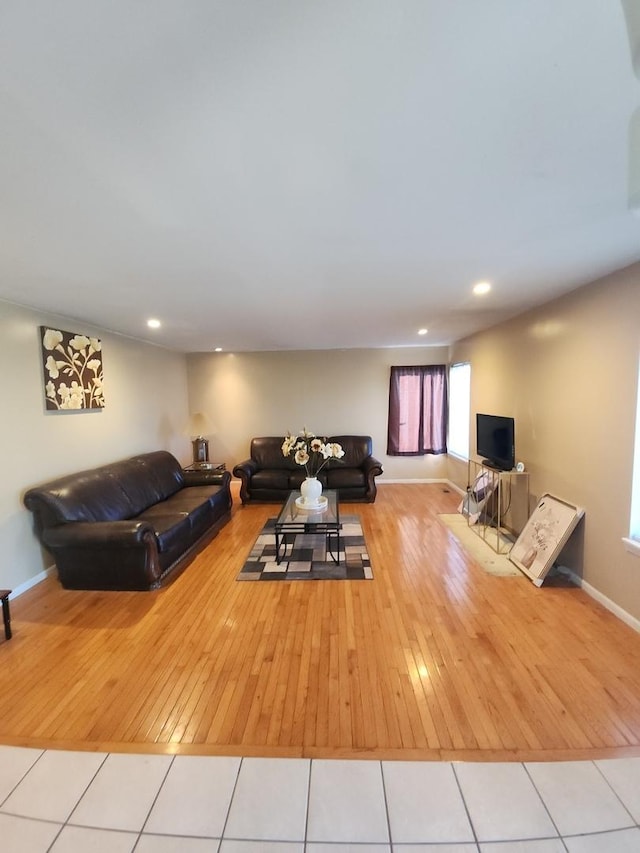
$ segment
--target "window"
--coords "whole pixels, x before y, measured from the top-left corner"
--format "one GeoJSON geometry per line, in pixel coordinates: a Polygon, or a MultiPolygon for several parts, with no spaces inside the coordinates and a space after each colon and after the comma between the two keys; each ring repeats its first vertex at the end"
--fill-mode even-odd
{"type": "Polygon", "coordinates": [[[446,365],[430,365],[428,366],[392,367],[390,381],[388,435],[387,454],[397,456],[410,456],[446,453],[447,396],[446,365]]]}
{"type": "Polygon", "coordinates": [[[448,452],[456,455],[465,459],[469,458],[470,393],[470,384],[471,366],[469,362],[452,364],[449,371],[449,383],[448,452]]]}
{"type": "Polygon", "coordinates": [[[639,382],[636,419],[635,446],[633,473],[632,496],[630,533],[631,537],[640,541],[640,379],[639,382]]]}
{"type": "Polygon", "coordinates": [[[624,540],[627,548],[632,552],[640,555],[640,370],[639,372],[635,435],[635,445],[633,469],[632,492],[630,526],[629,538],[624,540]]]}

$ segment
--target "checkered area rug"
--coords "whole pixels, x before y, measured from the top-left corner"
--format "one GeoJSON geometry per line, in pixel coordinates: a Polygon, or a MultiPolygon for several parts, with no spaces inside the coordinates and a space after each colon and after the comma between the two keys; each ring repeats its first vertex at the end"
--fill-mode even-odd
{"type": "Polygon", "coordinates": [[[327,552],[325,534],[288,534],[286,557],[278,564],[275,557],[275,518],[269,518],[257,539],[245,564],[236,579],[240,581],[255,580],[357,580],[374,579],[359,517],[354,515],[342,516],[339,563],[335,563],[327,552]]]}

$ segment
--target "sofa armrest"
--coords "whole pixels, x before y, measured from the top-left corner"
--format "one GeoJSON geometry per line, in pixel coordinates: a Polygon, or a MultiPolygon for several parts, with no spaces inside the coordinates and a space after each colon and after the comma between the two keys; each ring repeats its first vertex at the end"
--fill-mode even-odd
{"type": "Polygon", "coordinates": [[[183,470],[184,481],[186,486],[216,485],[225,486],[229,485],[231,480],[231,474],[227,471],[221,471],[213,469],[200,469],[196,470],[183,470]]]}
{"type": "Polygon", "coordinates": [[[250,458],[240,463],[236,464],[233,469],[233,474],[238,477],[242,476],[243,471],[248,476],[253,475],[258,469],[258,465],[256,461],[250,458]]]}
{"type": "Polygon", "coordinates": [[[51,552],[54,557],[61,583],[66,589],[79,589],[148,590],[158,586],[162,578],[162,567],[160,562],[156,535],[150,522],[132,519],[112,522],[73,522],[45,529],[42,542],[51,552]]]}
{"type": "Polygon", "coordinates": [[[155,541],[155,531],[149,522],[132,520],[105,522],[74,522],[46,529],[43,533],[43,544],[53,550],[65,548],[136,548],[145,547],[149,539],[155,541]]]}
{"type": "Polygon", "coordinates": [[[250,498],[250,482],[252,477],[258,470],[258,464],[251,458],[235,465],[233,469],[233,475],[241,479],[240,497],[243,504],[247,503],[250,498]]]}
{"type": "Polygon", "coordinates": [[[374,477],[383,473],[383,469],[380,461],[372,456],[368,456],[364,461],[362,467],[366,475],[369,476],[371,473],[374,477]]]}
{"type": "Polygon", "coordinates": [[[381,463],[374,456],[369,456],[363,462],[362,467],[367,483],[365,497],[365,502],[374,502],[377,494],[377,486],[375,481],[375,477],[383,473],[383,469],[381,463]]]}

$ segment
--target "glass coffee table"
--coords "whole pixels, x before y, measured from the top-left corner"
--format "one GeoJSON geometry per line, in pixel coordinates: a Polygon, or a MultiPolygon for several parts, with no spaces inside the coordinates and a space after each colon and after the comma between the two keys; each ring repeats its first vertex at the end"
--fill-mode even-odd
{"type": "Polygon", "coordinates": [[[301,495],[300,491],[294,491],[290,493],[275,523],[275,539],[276,561],[279,565],[286,557],[288,544],[293,544],[296,535],[301,533],[316,534],[325,534],[326,551],[335,564],[339,564],[340,554],[340,532],[342,528],[340,521],[338,498],[338,493],[334,490],[324,490],[323,494],[327,499],[327,506],[323,509],[306,510],[299,507],[295,502],[301,495]]]}

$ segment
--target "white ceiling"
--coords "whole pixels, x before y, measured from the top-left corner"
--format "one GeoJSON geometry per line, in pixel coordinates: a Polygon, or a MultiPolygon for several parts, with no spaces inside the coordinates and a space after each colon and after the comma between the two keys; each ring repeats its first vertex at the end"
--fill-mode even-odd
{"type": "Polygon", "coordinates": [[[639,0],[146,0],[3,0],[0,9],[0,102],[2,113],[0,172],[0,298],[185,351],[311,349],[446,344],[640,259],[640,219],[628,212],[630,122],[640,103],[640,84],[631,61],[639,0]],[[494,289],[483,301],[471,295],[471,286],[488,278],[494,289]],[[150,315],[163,321],[158,332],[145,328],[150,315]]]}

